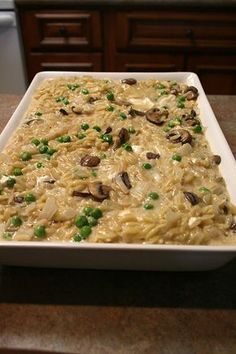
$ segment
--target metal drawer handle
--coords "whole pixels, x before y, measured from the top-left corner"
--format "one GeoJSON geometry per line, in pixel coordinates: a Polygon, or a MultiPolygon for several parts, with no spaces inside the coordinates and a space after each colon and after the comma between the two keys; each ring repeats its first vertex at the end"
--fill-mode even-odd
{"type": "Polygon", "coordinates": [[[58,31],[61,36],[66,37],[67,37],[69,33],[68,32],[67,28],[63,26],[64,27],[60,27],[58,31]]]}

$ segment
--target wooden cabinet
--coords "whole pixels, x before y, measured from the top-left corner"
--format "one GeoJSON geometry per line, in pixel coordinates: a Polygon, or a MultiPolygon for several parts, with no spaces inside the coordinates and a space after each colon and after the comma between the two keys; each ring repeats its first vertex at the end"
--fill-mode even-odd
{"type": "Polygon", "coordinates": [[[100,12],[91,10],[87,11],[83,10],[79,11],[71,10],[41,10],[33,11],[20,11],[20,17],[28,74],[30,81],[36,73],[43,70],[66,71],[102,71],[102,46],[101,23],[100,12]]]}
{"type": "Polygon", "coordinates": [[[148,5],[144,9],[136,5],[128,7],[122,4],[118,7],[100,4],[87,6],[84,4],[57,9],[56,5],[47,9],[38,5],[37,9],[29,8],[25,5],[19,8],[19,12],[25,52],[28,75],[30,80],[39,70],[107,71],[127,71],[131,72],[140,71],[156,72],[161,71],[192,71],[198,73],[207,94],[236,94],[236,9],[228,9],[206,8],[190,7],[166,8],[148,5]]]}

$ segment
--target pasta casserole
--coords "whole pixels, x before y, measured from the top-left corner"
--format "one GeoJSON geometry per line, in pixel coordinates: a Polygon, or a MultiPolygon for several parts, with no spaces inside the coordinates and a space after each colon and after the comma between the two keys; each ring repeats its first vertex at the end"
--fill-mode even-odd
{"type": "Polygon", "coordinates": [[[36,91],[27,110],[19,126],[0,155],[0,238],[4,240],[85,242],[201,245],[235,243],[236,224],[235,219],[236,208],[231,202],[218,166],[221,162],[221,157],[212,153],[205,136],[205,132],[197,102],[199,93],[196,87],[179,82],[154,79],[138,80],[132,77],[120,80],[99,79],[88,76],[72,76],[54,78],[45,80],[36,91]]]}

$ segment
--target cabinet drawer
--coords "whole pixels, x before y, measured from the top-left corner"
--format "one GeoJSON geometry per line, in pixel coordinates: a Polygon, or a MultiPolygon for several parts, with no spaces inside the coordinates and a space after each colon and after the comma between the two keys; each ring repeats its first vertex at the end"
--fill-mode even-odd
{"type": "Polygon", "coordinates": [[[42,71],[98,71],[102,71],[102,55],[98,53],[84,53],[80,54],[76,53],[64,54],[58,53],[54,54],[36,53],[31,53],[28,58],[30,65],[28,66],[29,80],[31,80],[37,72],[42,71]]]}
{"type": "Polygon", "coordinates": [[[154,54],[150,55],[142,54],[120,54],[116,55],[115,66],[114,71],[136,72],[159,72],[178,71],[182,71],[184,67],[184,57],[181,55],[174,55],[166,53],[161,54],[154,54]]]}
{"type": "Polygon", "coordinates": [[[177,10],[174,12],[159,10],[161,11],[121,11],[116,14],[116,22],[115,20],[117,45],[118,49],[124,49],[128,50],[141,49],[153,50],[162,47],[169,47],[176,48],[180,47],[191,48],[195,47],[210,48],[230,48],[235,50],[236,46],[236,21],[234,13],[225,13],[213,12],[209,13],[199,12],[184,12],[177,10]]]}
{"type": "Polygon", "coordinates": [[[60,48],[62,49],[85,48],[85,50],[92,49],[97,49],[101,48],[101,33],[100,14],[96,11],[61,11],[27,11],[22,13],[21,18],[23,32],[23,36],[28,41],[27,45],[31,50],[50,49],[60,48]]]}

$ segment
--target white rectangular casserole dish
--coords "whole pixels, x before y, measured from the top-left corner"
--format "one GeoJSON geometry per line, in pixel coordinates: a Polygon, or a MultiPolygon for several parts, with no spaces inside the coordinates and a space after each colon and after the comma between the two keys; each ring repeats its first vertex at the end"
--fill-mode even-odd
{"type": "MultiPolygon", "coordinates": [[[[50,242],[42,242],[0,241],[0,264],[9,265],[49,267],[61,267],[107,269],[161,270],[174,271],[210,270],[222,266],[234,258],[236,251],[236,246],[192,246],[125,244],[62,243],[50,242]]],[[[220,169],[221,173],[225,180],[232,203],[236,204],[236,191],[233,183],[236,179],[236,162],[211,108],[196,73],[132,73],[132,77],[139,79],[156,78],[160,80],[173,80],[183,82],[190,86],[198,87],[199,92],[198,105],[201,112],[201,119],[206,129],[206,137],[214,154],[219,154],[222,158],[220,169]]],[[[61,76],[90,75],[97,78],[105,78],[118,79],[130,77],[130,73],[90,73],[68,72],[41,72],[36,75],[21,102],[2,133],[0,139],[0,152],[4,147],[7,141],[20,122],[31,100],[33,94],[39,85],[44,79],[61,76]]]]}

